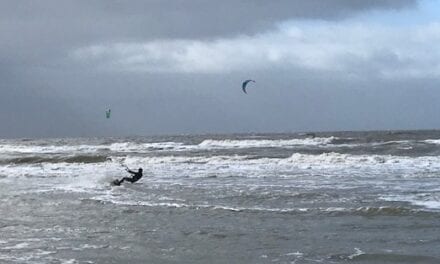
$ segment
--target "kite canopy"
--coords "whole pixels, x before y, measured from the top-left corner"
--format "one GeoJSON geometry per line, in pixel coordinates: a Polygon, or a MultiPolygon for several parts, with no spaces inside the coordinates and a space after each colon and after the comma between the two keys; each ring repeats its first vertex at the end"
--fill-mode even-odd
{"type": "Polygon", "coordinates": [[[246,88],[249,82],[254,82],[255,84],[255,81],[250,79],[245,81],[242,83],[242,89],[245,94],[247,94],[246,88]]]}
{"type": "Polygon", "coordinates": [[[106,118],[109,119],[111,115],[111,109],[107,109],[109,110],[106,110],[106,118]]]}

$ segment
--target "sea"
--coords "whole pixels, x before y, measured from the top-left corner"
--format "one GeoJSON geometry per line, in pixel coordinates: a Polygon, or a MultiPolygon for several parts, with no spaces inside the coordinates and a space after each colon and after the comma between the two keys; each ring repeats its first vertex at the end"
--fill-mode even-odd
{"type": "Polygon", "coordinates": [[[0,139],[0,263],[58,264],[127,263],[415,263],[440,263],[440,131],[375,131],[369,132],[203,135],[189,135],[109,138],[17,139],[0,139]],[[112,186],[111,181],[130,175],[125,171],[127,167],[133,170],[143,167],[144,177],[138,182],[112,186]]]}

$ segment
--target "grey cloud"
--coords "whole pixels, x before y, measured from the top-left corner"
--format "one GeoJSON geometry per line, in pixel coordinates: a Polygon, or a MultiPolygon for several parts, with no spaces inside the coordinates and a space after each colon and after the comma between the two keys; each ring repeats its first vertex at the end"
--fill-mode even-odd
{"type": "Polygon", "coordinates": [[[63,64],[68,51],[78,48],[95,44],[119,42],[135,42],[159,39],[197,39],[235,36],[239,34],[252,34],[272,28],[275,23],[289,19],[308,19],[331,20],[340,19],[373,9],[399,9],[417,6],[417,0],[306,0],[280,0],[276,1],[254,0],[229,0],[217,1],[195,0],[144,0],[121,1],[111,0],[107,1],[89,0],[48,0],[44,1],[0,1],[0,33],[2,45],[0,45],[0,58],[11,64],[29,67],[58,67],[63,64]]]}
{"type": "Polygon", "coordinates": [[[73,43],[80,41],[97,40],[171,38],[193,38],[254,32],[277,22],[290,19],[320,19],[328,20],[341,19],[362,12],[374,9],[399,9],[409,7],[413,7],[417,4],[417,0],[282,0],[275,1],[257,0],[229,0],[217,1],[195,0],[142,0],[123,1],[69,0],[63,1],[48,0],[39,2],[31,1],[1,1],[0,6],[0,30],[3,36],[20,39],[17,44],[26,44],[26,41],[39,39],[42,44],[50,44],[54,41],[73,43]]]}
{"type": "Polygon", "coordinates": [[[107,44],[81,48],[72,52],[71,57],[80,63],[115,72],[128,71],[147,73],[181,73],[196,74],[211,73],[220,74],[230,72],[252,72],[256,70],[294,67],[330,71],[342,76],[349,74],[358,76],[377,75],[389,78],[400,78],[410,76],[421,78],[428,76],[440,76],[440,54],[435,52],[436,41],[440,32],[440,25],[436,23],[402,28],[393,26],[361,25],[354,23],[328,23],[324,25],[304,26],[286,25],[277,30],[252,36],[241,36],[233,38],[219,38],[213,41],[187,40],[178,40],[107,44]]]}
{"type": "Polygon", "coordinates": [[[182,0],[120,1],[70,1],[49,0],[45,1],[0,1],[0,137],[81,136],[121,135],[173,133],[294,131],[305,130],[375,129],[439,127],[437,102],[440,98],[436,88],[436,80],[407,80],[399,82],[374,79],[359,83],[325,71],[277,68],[264,71],[235,72],[215,74],[141,73],[97,71],[92,64],[73,64],[68,56],[71,51],[97,44],[124,42],[142,42],[157,39],[200,39],[227,38],[242,34],[251,35],[269,30],[275,23],[289,19],[339,20],[374,9],[401,9],[417,6],[417,1],[406,0],[386,1],[347,0],[323,1],[312,0],[246,1],[227,0],[223,1],[182,0]],[[245,78],[257,78],[257,83],[245,97],[240,89],[240,81],[245,78]],[[113,117],[109,120],[104,119],[104,110],[108,107],[113,108],[113,117]]]}

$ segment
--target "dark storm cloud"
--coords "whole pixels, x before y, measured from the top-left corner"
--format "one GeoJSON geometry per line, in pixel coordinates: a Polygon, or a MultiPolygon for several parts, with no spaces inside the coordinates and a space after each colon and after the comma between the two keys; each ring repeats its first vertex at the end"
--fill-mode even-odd
{"type": "Polygon", "coordinates": [[[141,0],[123,1],[48,0],[44,1],[0,1],[0,60],[12,66],[27,67],[64,67],[66,54],[73,49],[100,43],[139,41],[146,41],[156,39],[171,39],[176,38],[193,39],[250,34],[273,27],[274,23],[289,19],[339,19],[373,9],[399,9],[416,5],[417,0],[332,0],[306,0],[282,0],[274,1],[256,0],[252,1],[246,0],[241,1],[231,0],[217,1],[195,0],[141,0]]]}
{"type": "Polygon", "coordinates": [[[276,1],[256,0],[245,0],[241,1],[231,0],[216,1],[196,0],[141,0],[124,1],[68,0],[64,1],[48,0],[44,1],[0,1],[0,33],[2,40],[0,55],[8,54],[9,58],[13,57],[15,63],[26,64],[32,62],[38,63],[49,57],[56,57],[64,55],[65,50],[89,44],[122,41],[134,41],[169,38],[183,38],[187,39],[235,35],[239,33],[253,33],[272,27],[274,23],[289,19],[339,19],[372,9],[399,9],[416,5],[417,0],[306,0],[280,0],[276,1]]]}
{"type": "Polygon", "coordinates": [[[37,44],[51,46],[60,43],[74,44],[82,41],[142,39],[165,38],[194,38],[254,32],[266,28],[274,23],[290,19],[315,19],[328,20],[341,19],[362,12],[374,9],[399,9],[416,5],[417,0],[280,0],[276,1],[256,0],[229,0],[217,1],[195,0],[163,0],[101,1],[91,0],[67,1],[48,0],[44,1],[0,1],[0,30],[6,44],[10,41],[19,46],[30,44],[37,44]]]}

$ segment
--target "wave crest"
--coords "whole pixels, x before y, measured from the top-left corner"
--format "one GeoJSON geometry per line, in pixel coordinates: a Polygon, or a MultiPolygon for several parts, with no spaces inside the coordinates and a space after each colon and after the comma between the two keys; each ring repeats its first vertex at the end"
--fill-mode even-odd
{"type": "Polygon", "coordinates": [[[332,144],[332,142],[338,138],[334,137],[326,137],[322,138],[318,137],[316,138],[295,139],[283,140],[266,140],[262,139],[258,140],[216,140],[208,139],[201,142],[198,146],[202,148],[261,148],[265,147],[266,148],[303,146],[316,146],[323,145],[332,144]]]}
{"type": "Polygon", "coordinates": [[[12,158],[0,160],[0,164],[14,164],[18,165],[25,164],[48,163],[99,163],[104,162],[108,160],[108,156],[98,155],[76,155],[72,156],[32,156],[12,158]]]}

